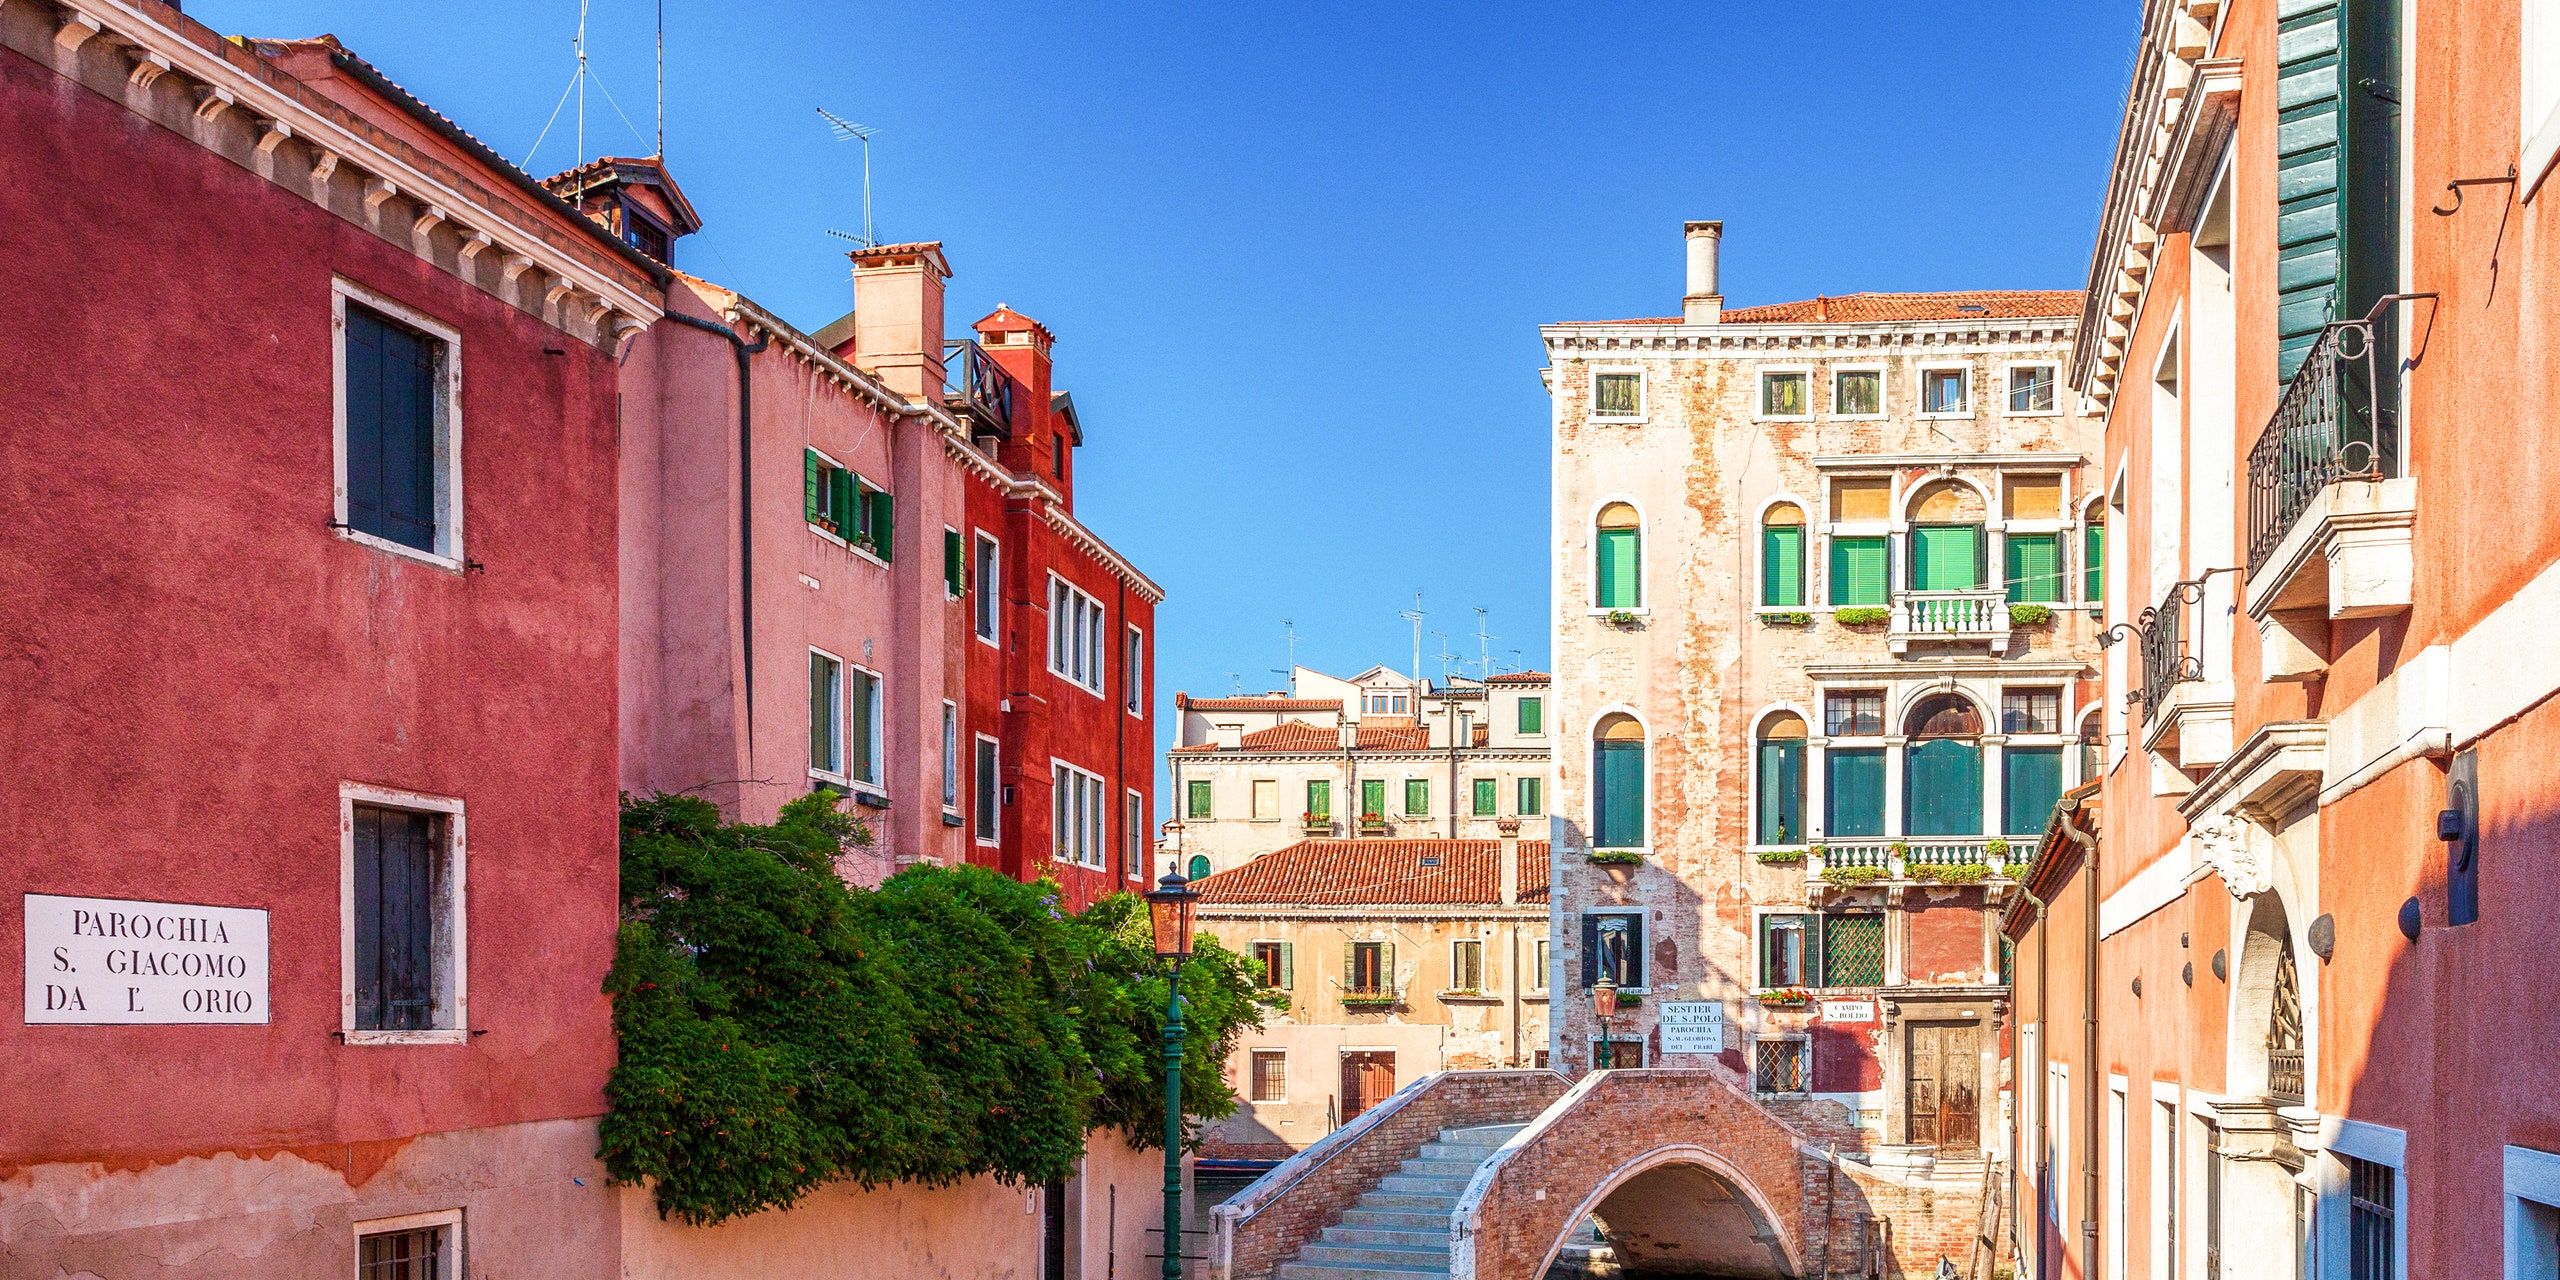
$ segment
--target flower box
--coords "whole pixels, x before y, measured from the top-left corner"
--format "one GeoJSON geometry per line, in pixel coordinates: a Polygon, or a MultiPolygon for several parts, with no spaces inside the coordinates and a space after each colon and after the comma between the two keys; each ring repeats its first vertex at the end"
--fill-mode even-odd
{"type": "Polygon", "coordinates": [[[1779,989],[1760,992],[1756,998],[1765,1007],[1796,1008],[1810,1006],[1814,1001],[1813,993],[1802,989],[1779,989]]]}
{"type": "Polygon", "coordinates": [[[1923,882],[1955,885],[1979,883],[1994,874],[1989,866],[1977,863],[1953,865],[1923,865],[1909,868],[1910,879],[1923,882]]]}
{"type": "Polygon", "coordinates": [[[2023,627],[2048,625],[2052,622],[2054,614],[2050,606],[2039,604],[2013,604],[2007,609],[2012,627],[2023,627]]]}
{"type": "Polygon", "coordinates": [[[1364,990],[1355,989],[1343,991],[1342,1002],[1347,1008],[1384,1008],[1396,1006],[1400,1001],[1398,993],[1390,990],[1364,990]]]}
{"type": "Polygon", "coordinates": [[[1765,626],[1809,626],[1813,616],[1808,612],[1800,611],[1790,611],[1761,614],[1761,620],[1765,626]]]}
{"type": "Polygon", "coordinates": [[[1773,849],[1758,852],[1757,859],[1761,864],[1768,865],[1797,864],[1805,858],[1805,851],[1797,849],[1773,849]]]}
{"type": "Polygon", "coordinates": [[[1826,868],[1821,877],[1826,883],[1845,888],[1853,888],[1873,883],[1887,877],[1886,868],[1871,867],[1848,867],[1826,868]]]}
{"type": "Polygon", "coordinates": [[[1844,626],[1853,627],[1873,626],[1888,622],[1890,615],[1889,610],[1882,606],[1853,606],[1836,609],[1833,614],[1834,621],[1844,626]]]}

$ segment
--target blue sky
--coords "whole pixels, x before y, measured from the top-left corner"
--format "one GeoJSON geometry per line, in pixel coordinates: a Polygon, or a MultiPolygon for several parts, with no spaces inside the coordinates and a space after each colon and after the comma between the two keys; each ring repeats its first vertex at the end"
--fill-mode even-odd
{"type": "MultiPolygon", "coordinates": [[[[2134,0],[1517,5],[900,4],[666,0],[668,162],[708,222],[679,260],[813,329],[851,305],[840,231],[860,231],[860,152],[830,138],[816,107],[874,126],[873,191],[878,236],[946,242],[955,328],[1005,302],[1050,324],[1090,440],[1078,471],[1080,516],[1163,584],[1159,696],[1272,687],[1287,659],[1281,620],[1295,621],[1300,661],[1345,673],[1411,657],[1406,610],[1421,589],[1427,628],[1472,660],[1477,606],[1486,607],[1496,659],[1542,668],[1547,660],[1547,403],[1537,380],[1539,322],[1676,313],[1684,218],[1721,217],[1729,306],[1866,290],[2079,286],[2084,279],[2138,18],[2134,0]]],[[[189,13],[227,33],[297,37],[328,31],[514,160],[526,157],[570,79],[578,0],[405,4],[334,0],[188,0],[189,13]]],[[[648,151],[655,0],[591,0],[589,92],[586,154],[648,151]]],[[[528,167],[547,174],[575,160],[571,104],[528,167]]]]}

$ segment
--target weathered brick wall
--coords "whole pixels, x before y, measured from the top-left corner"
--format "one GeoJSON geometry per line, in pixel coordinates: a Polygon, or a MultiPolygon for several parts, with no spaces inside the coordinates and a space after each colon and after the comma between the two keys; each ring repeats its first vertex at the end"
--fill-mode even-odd
{"type": "Polygon", "coordinates": [[[1544,1070],[1441,1072],[1420,1080],[1281,1165],[1237,1198],[1214,1209],[1213,1273],[1221,1280],[1262,1280],[1343,1215],[1366,1192],[1445,1129],[1531,1121],[1565,1094],[1568,1086],[1562,1075],[1544,1070]]]}

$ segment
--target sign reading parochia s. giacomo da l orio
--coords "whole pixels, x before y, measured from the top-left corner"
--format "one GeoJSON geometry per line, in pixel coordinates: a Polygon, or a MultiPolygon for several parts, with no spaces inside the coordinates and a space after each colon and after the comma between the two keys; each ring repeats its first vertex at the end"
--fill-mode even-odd
{"type": "Polygon", "coordinates": [[[24,1020],[26,1024],[263,1024],[268,1022],[268,912],[260,909],[29,894],[25,896],[24,1020]]]}

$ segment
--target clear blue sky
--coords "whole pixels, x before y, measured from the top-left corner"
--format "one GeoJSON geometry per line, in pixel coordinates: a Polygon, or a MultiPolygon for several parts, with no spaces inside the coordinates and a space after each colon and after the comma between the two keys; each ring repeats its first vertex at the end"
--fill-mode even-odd
{"type": "MultiPolygon", "coordinates": [[[[1685,218],[1721,217],[1729,305],[1866,291],[2082,285],[2138,23],[2136,0],[2019,0],[1971,5],[1833,0],[1606,5],[903,3],[666,0],[668,162],[707,221],[678,259],[813,330],[851,304],[839,230],[860,230],[860,152],[829,137],[817,106],[876,127],[872,184],[879,237],[946,242],[955,328],[1007,302],[1058,331],[1059,385],[1073,391],[1090,439],[1079,468],[1079,515],[1169,589],[1160,618],[1159,696],[1271,687],[1286,659],[1280,620],[1296,621],[1301,662],[1345,673],[1410,657],[1405,610],[1420,588],[1431,629],[1472,658],[1475,605],[1487,607],[1498,659],[1547,663],[1547,403],[1537,380],[1539,322],[1676,313],[1685,218]]],[[[570,80],[577,0],[410,4],[329,0],[189,0],[188,11],[226,33],[299,37],[328,31],[511,158],[524,159],[570,80]]],[[[592,0],[590,66],[640,134],[596,91],[587,96],[587,154],[648,151],[655,0],[592,0]]],[[[576,158],[566,111],[528,167],[548,174],[576,158]]]]}

